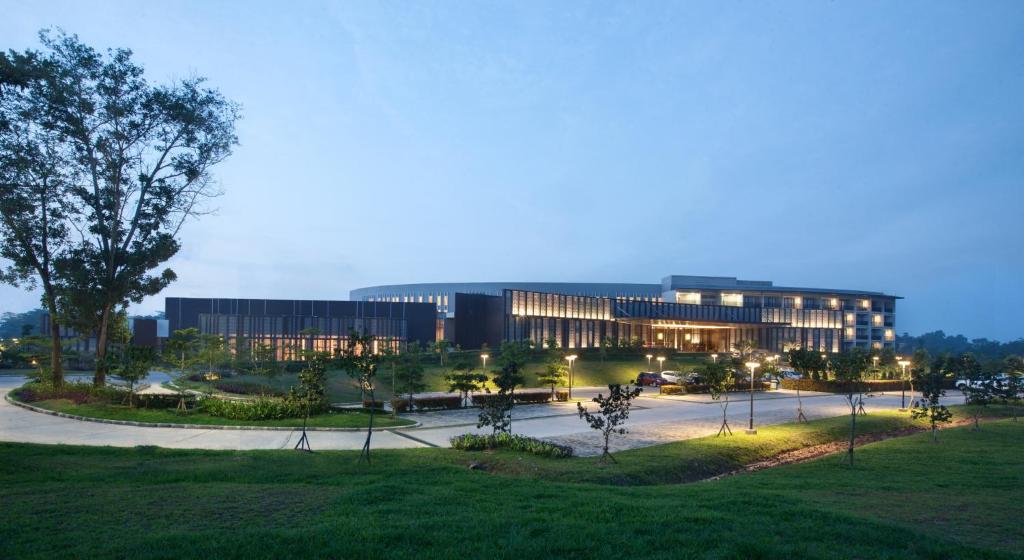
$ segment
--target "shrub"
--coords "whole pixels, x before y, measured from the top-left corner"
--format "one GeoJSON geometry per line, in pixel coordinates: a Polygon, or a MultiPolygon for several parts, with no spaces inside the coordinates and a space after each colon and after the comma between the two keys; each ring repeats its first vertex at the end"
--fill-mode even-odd
{"type": "MultiPolygon", "coordinates": [[[[832,380],[797,379],[781,379],[779,387],[784,389],[836,393],[848,393],[848,384],[840,381],[832,380]]],[[[909,380],[906,385],[902,380],[866,380],[859,383],[859,390],[868,391],[899,391],[905,386],[909,390],[910,386],[909,380]]],[[[944,383],[943,389],[949,389],[953,388],[954,379],[946,379],[944,383]]]]}
{"type": "MultiPolygon", "coordinates": [[[[437,396],[435,397],[423,397],[414,399],[413,406],[416,411],[441,410],[448,410],[461,408],[461,396],[437,396]]],[[[394,411],[399,412],[409,412],[409,403],[408,399],[400,398],[391,399],[391,404],[394,411]]]]}
{"type": "Polygon", "coordinates": [[[685,393],[685,392],[682,386],[674,384],[666,384],[659,386],[660,394],[667,395],[672,395],[681,394],[685,393]]]}
{"type": "MultiPolygon", "coordinates": [[[[200,406],[203,411],[211,415],[238,420],[271,420],[303,417],[306,412],[305,402],[287,399],[259,397],[251,401],[236,401],[209,397],[200,401],[200,406]]],[[[310,410],[311,415],[321,410],[310,410]]]]}
{"type": "Polygon", "coordinates": [[[136,394],[135,398],[136,406],[140,408],[159,409],[168,409],[177,408],[181,399],[184,398],[186,407],[191,408],[195,407],[197,402],[196,396],[188,393],[183,395],[173,394],[136,394]]]}
{"type": "Polygon", "coordinates": [[[59,387],[53,385],[49,383],[40,383],[36,382],[25,385],[14,392],[16,398],[27,403],[47,400],[64,399],[72,401],[76,404],[95,403],[107,403],[120,402],[126,398],[127,392],[110,386],[96,387],[89,383],[66,383],[59,387]]]}
{"type": "Polygon", "coordinates": [[[238,381],[234,382],[221,381],[213,384],[214,388],[218,390],[226,393],[248,395],[255,395],[281,397],[287,396],[285,392],[277,388],[265,384],[251,383],[238,381]]]}
{"type": "Polygon", "coordinates": [[[568,390],[558,390],[555,394],[555,399],[559,402],[568,402],[568,390]]]}
{"type": "MultiPolygon", "coordinates": [[[[518,404],[531,404],[546,403],[550,402],[551,398],[550,392],[520,392],[514,393],[514,402],[518,404]]],[[[476,394],[471,397],[471,401],[474,406],[484,406],[495,401],[501,397],[495,393],[485,393],[483,394],[476,394]]]]}
{"type": "Polygon", "coordinates": [[[384,400],[375,400],[363,399],[362,404],[363,408],[369,409],[374,408],[372,409],[382,410],[384,407],[384,400]]]}
{"type": "Polygon", "coordinates": [[[451,438],[450,443],[454,449],[466,451],[474,451],[500,448],[554,458],[567,458],[573,455],[572,447],[552,443],[516,434],[502,433],[485,435],[465,434],[451,438]]]}
{"type": "Polygon", "coordinates": [[[551,393],[547,391],[543,392],[518,392],[514,394],[514,399],[517,404],[534,404],[547,403],[551,401],[551,393]]]}

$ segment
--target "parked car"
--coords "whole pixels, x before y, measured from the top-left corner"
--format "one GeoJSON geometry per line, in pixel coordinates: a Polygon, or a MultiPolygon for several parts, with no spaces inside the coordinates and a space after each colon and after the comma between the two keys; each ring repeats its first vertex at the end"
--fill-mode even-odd
{"type": "Polygon", "coordinates": [[[675,384],[679,384],[683,376],[682,372],[678,371],[670,370],[665,370],[659,374],[669,383],[675,384]]]}
{"type": "MultiPolygon", "coordinates": [[[[971,380],[960,378],[955,381],[955,388],[962,391],[969,387],[976,388],[980,388],[982,384],[980,380],[971,380]]],[[[1008,383],[1008,375],[1004,373],[994,374],[992,378],[995,387],[1000,387],[1008,383]]]]}
{"type": "Polygon", "coordinates": [[[664,377],[663,378],[659,372],[641,372],[637,377],[636,384],[642,386],[660,386],[668,383],[664,377]]]}
{"type": "Polygon", "coordinates": [[[703,377],[700,373],[695,371],[691,371],[683,375],[682,380],[684,383],[691,384],[701,384],[704,382],[703,377]]]}
{"type": "Polygon", "coordinates": [[[798,379],[802,377],[798,372],[793,369],[789,368],[780,368],[778,376],[779,379],[798,379]]]}

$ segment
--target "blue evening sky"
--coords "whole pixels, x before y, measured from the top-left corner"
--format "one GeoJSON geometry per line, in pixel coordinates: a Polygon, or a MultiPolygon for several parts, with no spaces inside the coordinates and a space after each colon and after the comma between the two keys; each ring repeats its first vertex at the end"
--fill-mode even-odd
{"type": "MultiPolygon", "coordinates": [[[[196,73],[245,106],[237,153],[215,172],[226,193],[217,203],[220,212],[187,227],[181,252],[171,263],[180,281],[134,309],[143,313],[163,309],[163,295],[346,299],[351,288],[384,283],[502,280],[657,282],[667,274],[726,275],[787,285],[878,290],[899,295],[897,331],[938,330],[1004,339],[1024,337],[1024,228],[1024,2],[504,2],[1,2],[0,48],[37,47],[37,29],[61,26],[95,47],[129,46],[155,82],[196,73]]],[[[0,286],[0,311],[21,311],[37,304],[37,295],[0,286]]]]}

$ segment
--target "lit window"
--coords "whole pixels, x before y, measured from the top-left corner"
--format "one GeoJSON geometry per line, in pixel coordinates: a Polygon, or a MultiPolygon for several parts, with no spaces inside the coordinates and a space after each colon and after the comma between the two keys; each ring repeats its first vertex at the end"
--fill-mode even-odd
{"type": "Polygon", "coordinates": [[[875,326],[881,326],[883,321],[882,316],[879,314],[874,314],[872,319],[875,326]]]}
{"type": "Polygon", "coordinates": [[[732,306],[743,307],[743,295],[740,293],[736,293],[732,294],[728,293],[721,293],[721,305],[726,306],[732,306]]]}
{"type": "Polygon", "coordinates": [[[866,299],[862,300],[861,301],[861,307],[864,309],[869,309],[870,307],[870,300],[866,299]]]}
{"type": "Polygon", "coordinates": [[[680,292],[676,291],[676,303],[686,304],[690,304],[699,305],[701,301],[701,294],[698,292],[680,292]]]}

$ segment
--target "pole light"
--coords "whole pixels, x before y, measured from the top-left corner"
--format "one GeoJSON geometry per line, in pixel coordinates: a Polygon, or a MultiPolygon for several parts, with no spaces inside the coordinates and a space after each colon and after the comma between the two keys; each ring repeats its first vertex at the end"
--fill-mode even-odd
{"type": "Polygon", "coordinates": [[[664,371],[663,364],[666,358],[662,356],[660,356],[656,359],[659,361],[659,365],[660,371],[664,371]]]}
{"type": "Polygon", "coordinates": [[[482,369],[486,369],[486,364],[488,357],[489,359],[489,354],[485,353],[481,353],[480,357],[482,361],[482,369]]]}
{"type": "Polygon", "coordinates": [[[752,435],[757,433],[756,429],[754,429],[754,421],[753,417],[754,405],[754,401],[753,397],[754,391],[754,376],[756,368],[761,365],[757,362],[748,362],[745,364],[750,370],[750,405],[749,426],[745,433],[752,435]]]}
{"type": "Polygon", "coordinates": [[[650,369],[653,356],[652,354],[646,354],[646,358],[648,361],[648,369],[650,369]]]}
{"type": "Polygon", "coordinates": [[[565,359],[569,362],[570,371],[569,374],[569,380],[567,400],[572,400],[572,390],[574,379],[574,363],[577,358],[577,354],[567,355],[565,359]]]}
{"type": "Polygon", "coordinates": [[[879,356],[872,356],[873,365],[876,369],[878,368],[879,358],[880,360],[879,356]]]}
{"type": "Polygon", "coordinates": [[[906,367],[911,363],[906,360],[900,360],[896,363],[901,366],[902,370],[901,382],[901,406],[900,411],[907,411],[905,400],[906,372],[906,367]]]}
{"type": "Polygon", "coordinates": [[[710,356],[715,364],[716,362],[717,364],[718,355],[717,353],[712,353],[710,356]]]}

